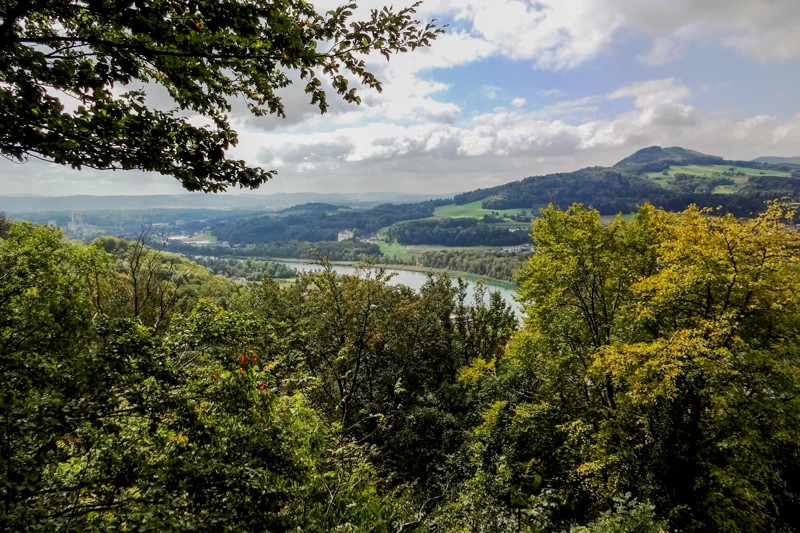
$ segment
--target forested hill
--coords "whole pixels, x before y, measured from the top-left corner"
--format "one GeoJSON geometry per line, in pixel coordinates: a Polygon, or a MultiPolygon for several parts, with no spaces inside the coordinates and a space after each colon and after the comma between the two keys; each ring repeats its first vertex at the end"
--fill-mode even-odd
{"type": "Polygon", "coordinates": [[[435,208],[450,200],[431,200],[414,204],[382,204],[370,209],[341,209],[334,205],[319,203],[296,206],[277,213],[268,214],[252,218],[232,219],[213,227],[213,232],[219,239],[233,244],[274,242],[295,240],[314,241],[335,241],[340,230],[347,228],[352,228],[366,234],[375,232],[381,228],[403,220],[413,220],[432,216],[435,208]]]}
{"type": "Polygon", "coordinates": [[[484,209],[542,208],[551,203],[564,208],[576,202],[592,206],[604,214],[635,211],[636,207],[646,202],[671,210],[682,210],[692,203],[704,207],[720,207],[735,214],[744,215],[761,210],[766,200],[783,197],[799,198],[800,192],[800,165],[782,162],[777,164],[754,161],[734,161],[678,147],[665,148],[651,147],[640,150],[611,167],[590,167],[572,172],[529,177],[522,180],[490,188],[481,189],[456,195],[453,201],[459,205],[480,201],[484,209]]]}
{"type": "Polygon", "coordinates": [[[725,160],[721,157],[704,154],[699,152],[678,147],[663,148],[658,146],[652,146],[638,151],[615,164],[613,168],[629,171],[638,175],[645,172],[661,171],[672,165],[707,165],[724,164],[725,160]]]}

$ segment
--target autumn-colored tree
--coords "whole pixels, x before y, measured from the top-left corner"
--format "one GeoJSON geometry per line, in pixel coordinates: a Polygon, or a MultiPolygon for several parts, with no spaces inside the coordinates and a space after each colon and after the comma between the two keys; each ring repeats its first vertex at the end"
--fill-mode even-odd
{"type": "MultiPolygon", "coordinates": [[[[590,380],[609,375],[616,388],[618,408],[602,425],[597,442],[609,458],[639,464],[639,479],[653,480],[650,498],[665,511],[675,526],[685,530],[772,531],[798,526],[792,508],[798,500],[796,474],[800,428],[790,421],[800,413],[800,367],[796,356],[800,329],[800,236],[788,222],[790,213],[775,203],[761,215],[751,220],[738,220],[731,216],[717,216],[692,208],[681,214],[654,211],[651,225],[657,241],[658,271],[631,285],[635,297],[626,310],[625,321],[643,333],[639,341],[608,344],[594,354],[589,374],[590,380]]],[[[637,476],[633,470],[619,477],[623,484],[632,484],[637,476]]]]}
{"type": "Polygon", "coordinates": [[[800,240],[784,208],[774,203],[762,214],[747,221],[693,208],[674,214],[645,206],[629,221],[619,218],[603,226],[597,212],[577,205],[564,212],[549,207],[532,228],[537,251],[520,274],[520,292],[527,314],[526,325],[496,367],[473,366],[461,375],[484,400],[484,418],[474,434],[473,455],[478,466],[469,493],[491,501],[498,521],[504,508],[519,508],[526,523],[562,527],[589,522],[601,512],[614,510],[618,498],[634,498],[681,531],[781,531],[798,527],[792,510],[800,493],[795,475],[800,464],[796,418],[800,414],[798,350],[800,291],[800,240]],[[523,480],[541,476],[538,488],[523,480]]]}

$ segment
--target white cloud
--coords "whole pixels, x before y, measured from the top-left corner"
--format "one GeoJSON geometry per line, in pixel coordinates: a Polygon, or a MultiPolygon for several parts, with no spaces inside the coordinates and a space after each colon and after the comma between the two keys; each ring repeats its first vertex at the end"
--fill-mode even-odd
{"type": "Polygon", "coordinates": [[[545,98],[558,98],[566,95],[565,94],[564,91],[556,88],[550,89],[544,89],[537,92],[538,96],[545,98]]]}
{"type": "Polygon", "coordinates": [[[652,46],[639,54],[639,60],[646,65],[660,65],[678,58],[687,47],[701,45],[723,46],[735,49],[759,61],[782,61],[800,57],[800,11],[796,0],[771,0],[767,3],[748,0],[466,0],[426,0],[420,12],[430,16],[445,14],[454,17],[460,26],[495,48],[497,52],[512,59],[532,61],[538,68],[554,70],[572,69],[606,51],[621,35],[638,34],[652,38],[652,46]]]}
{"type": "Polygon", "coordinates": [[[680,84],[673,78],[653,80],[631,84],[621,88],[609,95],[609,99],[633,98],[636,108],[645,108],[652,107],[656,105],[668,104],[683,100],[691,94],[690,90],[686,87],[680,84]]]}
{"type": "Polygon", "coordinates": [[[517,97],[517,98],[512,99],[511,104],[513,107],[518,108],[524,107],[526,105],[527,101],[526,99],[521,97],[517,97]]]}
{"type": "Polygon", "coordinates": [[[500,87],[493,85],[483,85],[481,89],[486,98],[490,100],[496,100],[502,91],[500,87]]]}
{"type": "MultiPolygon", "coordinates": [[[[736,122],[714,112],[704,112],[686,103],[692,92],[673,77],[630,84],[608,93],[555,104],[545,111],[497,110],[454,123],[435,123],[400,125],[375,122],[356,126],[345,126],[326,133],[269,135],[253,145],[248,157],[256,157],[265,165],[279,168],[281,181],[291,190],[313,177],[348,191],[367,186],[371,190],[426,190],[436,192],[451,192],[502,183],[529,175],[572,170],[591,164],[610,165],[641,147],[656,144],[666,146],[677,145],[738,159],[746,159],[765,154],[793,154],[800,140],[800,115],[784,120],[768,115],[760,115],[736,122]],[[616,114],[606,118],[592,107],[611,100],[629,104],[616,114]],[[582,113],[572,114],[573,109],[581,109],[582,113]]],[[[317,190],[336,190],[320,184],[317,190]]],[[[277,180],[272,186],[282,189],[277,180]]]]}
{"type": "Polygon", "coordinates": [[[458,21],[469,23],[476,35],[497,46],[498,51],[509,58],[520,60],[531,60],[540,68],[559,70],[574,67],[594,56],[607,45],[622,22],[622,18],[613,11],[605,9],[599,2],[592,0],[541,0],[536,2],[520,0],[474,0],[448,6],[453,10],[458,21]]]}
{"type": "Polygon", "coordinates": [[[636,57],[642,63],[649,66],[659,66],[674,60],[680,57],[682,52],[680,45],[672,37],[658,37],[655,40],[651,49],[644,53],[636,57]]]}
{"type": "Polygon", "coordinates": [[[654,36],[654,45],[650,52],[643,55],[643,60],[671,60],[680,46],[703,44],[720,45],[736,49],[753,58],[763,61],[781,61],[800,57],[800,32],[796,31],[800,23],[800,11],[796,0],[771,0],[767,2],[758,2],[750,0],[675,0],[668,2],[651,0],[644,2],[637,0],[607,0],[609,9],[616,9],[626,14],[627,27],[654,36]]]}

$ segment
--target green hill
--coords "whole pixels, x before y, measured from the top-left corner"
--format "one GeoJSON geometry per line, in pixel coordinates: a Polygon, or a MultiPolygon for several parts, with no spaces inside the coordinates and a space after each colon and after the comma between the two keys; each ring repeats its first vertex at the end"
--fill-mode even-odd
{"type": "Polygon", "coordinates": [[[760,157],[753,160],[754,162],[772,164],[787,164],[800,165],[800,156],[792,157],[786,157],[767,156],[763,157],[760,157]]]}
{"type": "Polygon", "coordinates": [[[453,204],[462,205],[478,202],[481,208],[490,210],[537,209],[552,204],[563,208],[575,203],[590,205],[604,214],[631,212],[645,202],[671,210],[682,210],[692,203],[704,207],[721,207],[725,210],[741,216],[760,211],[767,200],[784,197],[800,199],[800,166],[783,162],[777,164],[749,161],[735,161],[678,147],[663,148],[655,146],[640,150],[611,167],[590,167],[572,172],[536,176],[494,187],[467,192],[455,196],[453,204]]]}
{"type": "Polygon", "coordinates": [[[679,147],[662,148],[658,146],[652,146],[638,151],[615,164],[613,168],[639,174],[662,171],[673,165],[709,165],[722,164],[725,160],[721,157],[709,155],[679,147]]]}

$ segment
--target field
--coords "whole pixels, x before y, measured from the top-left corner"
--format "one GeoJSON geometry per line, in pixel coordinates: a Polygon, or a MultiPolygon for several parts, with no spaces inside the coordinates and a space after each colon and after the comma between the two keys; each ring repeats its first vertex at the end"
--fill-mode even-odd
{"type": "Polygon", "coordinates": [[[481,207],[482,199],[468,204],[459,205],[451,204],[437,207],[434,212],[434,216],[441,217],[464,218],[481,218],[485,215],[495,213],[512,216],[518,215],[524,212],[528,213],[532,210],[526,209],[517,209],[497,210],[485,209],[481,207]]]}
{"type": "Polygon", "coordinates": [[[389,227],[381,228],[378,232],[379,241],[377,243],[384,257],[393,257],[400,260],[412,259],[417,256],[427,251],[450,250],[496,250],[501,247],[478,246],[472,247],[452,247],[436,245],[404,245],[396,242],[390,243],[385,240],[386,233],[389,227]]]}
{"type": "Polygon", "coordinates": [[[739,190],[748,182],[750,177],[759,176],[789,177],[790,173],[779,171],[769,170],[767,171],[755,168],[721,165],[683,165],[681,166],[672,166],[664,172],[652,172],[645,175],[650,179],[663,187],[667,187],[669,180],[677,174],[687,174],[704,178],[710,178],[727,177],[732,179],[735,184],[716,187],[713,193],[722,194],[731,194],[739,190]]]}

